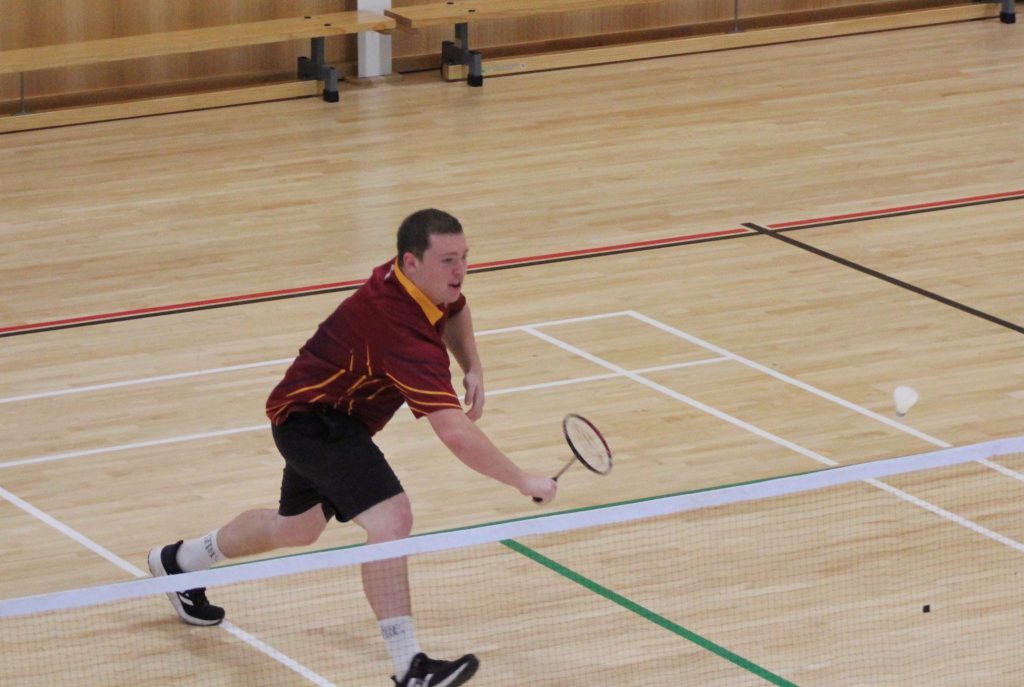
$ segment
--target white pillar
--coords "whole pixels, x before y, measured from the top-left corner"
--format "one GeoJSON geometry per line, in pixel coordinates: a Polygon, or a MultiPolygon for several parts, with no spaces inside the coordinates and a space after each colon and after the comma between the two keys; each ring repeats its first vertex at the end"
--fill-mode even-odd
{"type": "MultiPolygon", "coordinates": [[[[391,74],[392,68],[392,41],[391,36],[371,31],[358,33],[358,78],[364,78],[385,76],[391,74]]],[[[357,0],[357,9],[377,12],[381,14],[392,6],[390,0],[357,0]]]]}

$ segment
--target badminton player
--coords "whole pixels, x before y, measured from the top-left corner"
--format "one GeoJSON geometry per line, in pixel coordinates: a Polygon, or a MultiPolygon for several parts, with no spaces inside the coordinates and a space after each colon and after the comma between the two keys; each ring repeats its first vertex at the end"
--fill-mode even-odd
{"type": "MultiPolygon", "coordinates": [[[[155,576],[203,570],[222,560],[315,543],[332,518],[363,527],[369,544],[408,537],[412,527],[411,503],[400,482],[373,439],[404,402],[416,418],[426,417],[438,438],[468,467],[545,503],[556,495],[555,480],[519,469],[475,424],[484,408],[483,376],[468,304],[462,290],[467,271],[467,242],[459,220],[444,212],[427,208],[405,218],[397,233],[397,256],[376,268],[368,280],[319,325],[270,395],[266,407],[276,444],[284,460],[278,508],[249,510],[207,534],[151,550],[148,565],[155,576]],[[452,386],[448,353],[454,357],[464,373],[465,410],[452,386]]],[[[367,563],[362,568],[363,587],[393,662],[395,684],[405,687],[455,687],[470,679],[479,665],[472,653],[453,660],[433,660],[423,652],[414,631],[406,558],[367,563]]],[[[215,625],[223,620],[224,610],[208,601],[202,588],[167,594],[181,619],[193,625],[215,625]]]]}

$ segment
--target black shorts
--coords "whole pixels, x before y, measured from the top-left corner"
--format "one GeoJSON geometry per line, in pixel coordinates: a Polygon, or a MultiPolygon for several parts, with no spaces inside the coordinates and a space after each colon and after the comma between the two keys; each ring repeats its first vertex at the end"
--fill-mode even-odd
{"type": "Polygon", "coordinates": [[[365,428],[359,421],[326,408],[293,412],[282,425],[272,427],[274,440],[285,461],[278,513],[284,516],[298,515],[318,504],[322,506],[326,519],[336,516],[339,521],[348,521],[369,508],[403,492],[402,485],[365,428]]]}

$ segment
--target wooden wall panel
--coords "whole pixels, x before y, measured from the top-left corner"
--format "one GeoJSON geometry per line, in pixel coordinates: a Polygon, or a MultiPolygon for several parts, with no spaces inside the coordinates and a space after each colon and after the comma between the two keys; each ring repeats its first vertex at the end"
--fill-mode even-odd
{"type": "MultiPolygon", "coordinates": [[[[0,0],[0,48],[17,48],[218,25],[355,9],[353,0],[151,0],[0,0]]],[[[92,93],[97,101],[119,93],[152,89],[169,92],[188,84],[215,83],[228,80],[229,75],[255,79],[281,76],[294,72],[296,56],[308,53],[308,41],[285,43],[71,68],[43,70],[26,74],[26,94],[31,99],[61,94],[92,93]]],[[[327,44],[328,57],[335,62],[355,61],[355,37],[328,39],[327,44]]],[[[3,75],[0,79],[0,102],[18,98],[19,82],[17,75],[3,75]]]]}

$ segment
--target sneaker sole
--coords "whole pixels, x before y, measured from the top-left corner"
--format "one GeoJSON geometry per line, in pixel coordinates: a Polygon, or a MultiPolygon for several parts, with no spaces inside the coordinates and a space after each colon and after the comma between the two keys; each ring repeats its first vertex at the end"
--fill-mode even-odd
{"type": "MultiPolygon", "coordinates": [[[[188,624],[198,626],[211,626],[219,624],[223,620],[208,621],[192,617],[185,610],[177,593],[175,592],[169,592],[165,594],[181,620],[188,624]]],[[[167,576],[167,573],[162,564],[161,559],[161,554],[162,548],[158,547],[150,551],[148,558],[148,566],[152,576],[156,577],[167,576]]]]}
{"type": "Polygon", "coordinates": [[[447,678],[442,682],[436,683],[436,687],[457,687],[469,681],[477,671],[479,663],[467,663],[459,672],[447,678]]]}

